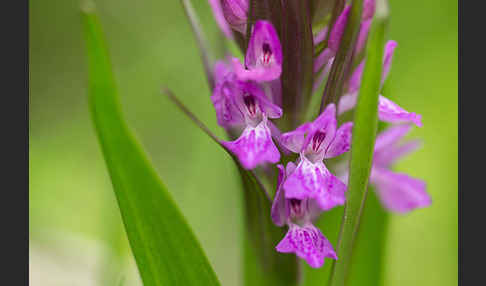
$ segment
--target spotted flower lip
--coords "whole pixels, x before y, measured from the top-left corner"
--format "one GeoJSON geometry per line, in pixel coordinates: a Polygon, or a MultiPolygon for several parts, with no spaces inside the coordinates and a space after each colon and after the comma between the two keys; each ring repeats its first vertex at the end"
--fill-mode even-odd
{"type": "Polygon", "coordinates": [[[310,199],[302,200],[290,199],[286,199],[284,193],[282,186],[287,177],[295,171],[296,167],[294,163],[289,162],[285,171],[283,165],[277,165],[279,172],[277,186],[277,190],[271,211],[271,216],[274,223],[278,226],[288,225],[289,229],[286,235],[276,246],[276,250],[283,253],[294,253],[300,258],[304,259],[311,267],[316,268],[321,267],[324,263],[324,258],[328,258],[337,259],[337,256],[331,244],[318,228],[311,223],[319,215],[321,211],[314,200],[310,199]]]}
{"type": "Polygon", "coordinates": [[[267,125],[267,119],[265,115],[263,120],[256,126],[247,125],[240,137],[233,141],[222,141],[221,143],[233,153],[237,156],[237,157],[245,169],[252,169],[261,164],[266,163],[277,163],[280,159],[280,154],[272,139],[271,132],[267,125]]]}
{"type": "Polygon", "coordinates": [[[268,21],[264,20],[259,20],[254,24],[245,58],[245,66],[242,66],[239,60],[235,59],[232,60],[234,70],[239,79],[244,81],[251,80],[259,82],[271,81],[279,78],[282,72],[282,47],[276,31],[272,24],[268,21]]]}
{"type": "MultiPolygon", "coordinates": [[[[422,127],[421,115],[407,111],[395,103],[381,95],[379,97],[378,116],[381,121],[393,123],[414,123],[417,127],[422,127]]],[[[355,70],[350,78],[347,91],[341,98],[339,102],[339,108],[338,113],[341,114],[351,109],[356,105],[358,93],[361,84],[361,80],[364,67],[364,59],[355,70]]],[[[386,43],[383,64],[383,70],[381,84],[382,86],[388,75],[391,65],[393,53],[397,45],[396,41],[389,41],[386,43]]]]}
{"type": "Polygon", "coordinates": [[[326,257],[334,259],[338,258],[329,240],[322,234],[320,230],[311,224],[301,226],[294,224],[289,224],[289,230],[283,240],[276,246],[276,251],[284,253],[295,253],[298,257],[306,260],[309,265],[314,268],[320,268],[324,263],[324,258],[326,257]]]}
{"type": "Polygon", "coordinates": [[[248,7],[248,0],[221,0],[221,5],[224,17],[229,25],[235,30],[243,34],[246,34],[248,7]]]}
{"type": "Polygon", "coordinates": [[[301,154],[298,163],[294,172],[288,176],[283,185],[285,192],[285,198],[290,199],[315,199],[319,206],[323,210],[328,210],[338,205],[343,205],[345,201],[345,193],[347,186],[329,171],[322,160],[338,156],[345,152],[349,151],[351,138],[352,122],[345,123],[337,130],[336,110],[334,104],[330,104],[318,118],[313,122],[303,124],[293,131],[285,133],[280,136],[280,143],[293,152],[301,154]]]}

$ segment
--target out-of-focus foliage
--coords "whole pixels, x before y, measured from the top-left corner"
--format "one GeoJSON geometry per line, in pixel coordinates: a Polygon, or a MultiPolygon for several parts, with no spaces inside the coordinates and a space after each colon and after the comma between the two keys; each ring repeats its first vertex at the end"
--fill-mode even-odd
{"type": "MultiPolygon", "coordinates": [[[[76,282],[80,285],[107,285],[100,282],[111,270],[112,278],[129,285],[140,283],[121,228],[121,221],[109,179],[90,119],[86,97],[87,84],[78,1],[51,0],[47,1],[30,0],[30,28],[30,195],[31,273],[37,273],[31,285],[64,285],[76,282]]],[[[107,0],[96,2],[110,49],[124,112],[172,194],[200,241],[223,285],[237,285],[240,275],[242,224],[242,205],[237,172],[225,153],[197,129],[159,93],[162,84],[168,84],[213,131],[222,136],[223,132],[217,125],[197,48],[179,1],[145,1],[107,0]]],[[[424,147],[401,162],[396,169],[426,180],[433,202],[431,207],[415,211],[405,216],[391,215],[388,228],[389,238],[384,253],[385,285],[457,285],[457,1],[402,1],[392,0],[390,4],[390,38],[398,42],[386,96],[407,109],[422,114],[424,127],[415,128],[411,136],[424,139],[424,147]]],[[[193,1],[211,43],[216,43],[217,28],[206,1],[193,1]]],[[[330,239],[338,235],[329,233],[335,226],[326,227],[323,215],[323,230],[330,239]]],[[[323,268],[331,267],[328,260],[323,268]]]]}

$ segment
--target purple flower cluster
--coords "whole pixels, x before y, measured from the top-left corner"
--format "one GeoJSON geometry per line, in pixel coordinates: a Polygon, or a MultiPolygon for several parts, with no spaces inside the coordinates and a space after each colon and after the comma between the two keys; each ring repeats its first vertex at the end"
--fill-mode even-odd
{"type": "MultiPolygon", "coordinates": [[[[222,141],[223,145],[234,154],[245,169],[253,169],[262,166],[267,167],[280,162],[282,155],[289,159],[295,153],[296,159],[285,166],[278,164],[277,188],[271,211],[272,221],[278,226],[288,225],[288,232],[276,247],[277,252],[294,253],[299,257],[306,260],[311,267],[322,267],[325,258],[338,259],[331,244],[312,222],[323,212],[344,204],[346,200],[347,176],[346,167],[335,176],[326,165],[326,160],[348,152],[351,146],[352,122],[346,122],[338,126],[337,116],[353,109],[357,100],[365,59],[355,68],[346,84],[346,88],[337,105],[332,103],[327,105],[324,110],[314,121],[303,123],[294,130],[282,133],[273,121],[285,115],[282,105],[281,82],[283,59],[282,47],[277,31],[270,21],[258,20],[251,28],[251,34],[243,63],[234,57],[216,62],[213,72],[215,84],[211,99],[215,108],[218,124],[234,135],[234,141],[222,141]]],[[[377,137],[370,180],[384,206],[391,211],[402,213],[431,204],[423,181],[390,170],[392,163],[418,146],[415,141],[399,145],[400,140],[414,125],[421,126],[421,116],[405,110],[390,100],[380,95],[378,108],[379,120],[393,124],[377,137]]],[[[329,37],[327,46],[314,62],[314,87],[320,84],[328,73],[338,51],[350,12],[350,6],[345,6],[330,29],[326,26],[314,36],[314,46],[329,37]]],[[[233,39],[233,32],[245,35],[247,28],[248,0],[210,0],[217,21],[225,35],[233,39]]],[[[364,48],[375,7],[374,0],[366,0],[364,4],[360,29],[355,49],[357,54],[364,48]]],[[[393,40],[386,43],[383,65],[382,85],[389,73],[393,53],[397,45],[393,40]]],[[[342,161],[341,166],[348,165],[342,161]]]]}

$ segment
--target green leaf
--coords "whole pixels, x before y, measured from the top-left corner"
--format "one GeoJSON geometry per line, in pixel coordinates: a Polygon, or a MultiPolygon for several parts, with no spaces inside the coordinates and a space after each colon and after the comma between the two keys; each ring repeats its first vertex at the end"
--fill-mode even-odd
{"type": "Polygon", "coordinates": [[[382,69],[382,62],[386,19],[377,12],[377,16],[373,24],[367,51],[367,58],[364,70],[363,77],[356,108],[351,149],[350,173],[347,197],[340,233],[337,249],[337,253],[339,258],[333,265],[333,269],[330,279],[330,286],[341,286],[345,285],[347,275],[352,255],[353,247],[366,197],[368,188],[368,181],[371,168],[372,159],[377,127],[377,119],[378,99],[382,69]]]}
{"type": "Polygon", "coordinates": [[[93,120],[109,172],[129,242],[137,264],[144,285],[220,285],[218,280],[196,238],[165,187],[162,183],[141,147],[125,123],[121,111],[115,84],[99,19],[94,11],[94,5],[85,5],[81,14],[89,65],[89,103],[93,120]]]}

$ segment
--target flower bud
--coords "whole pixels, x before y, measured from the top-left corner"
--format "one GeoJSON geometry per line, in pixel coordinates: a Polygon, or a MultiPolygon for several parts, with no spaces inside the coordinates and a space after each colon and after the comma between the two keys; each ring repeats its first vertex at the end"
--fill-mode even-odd
{"type": "Polygon", "coordinates": [[[231,27],[233,29],[240,32],[240,33],[245,34],[246,32],[247,17],[248,11],[248,0],[221,0],[221,4],[224,16],[226,20],[231,27]]]}

